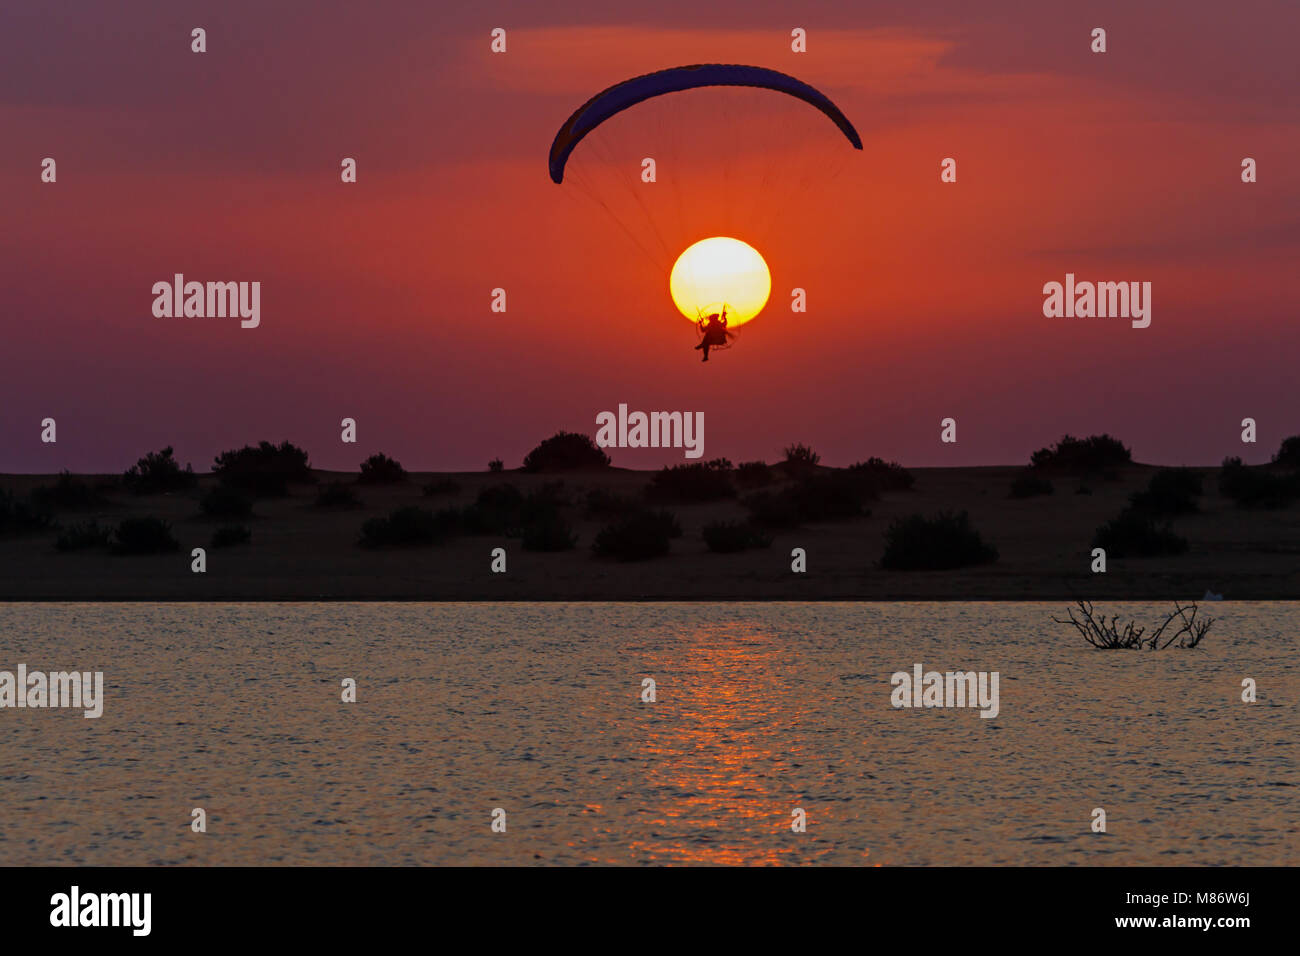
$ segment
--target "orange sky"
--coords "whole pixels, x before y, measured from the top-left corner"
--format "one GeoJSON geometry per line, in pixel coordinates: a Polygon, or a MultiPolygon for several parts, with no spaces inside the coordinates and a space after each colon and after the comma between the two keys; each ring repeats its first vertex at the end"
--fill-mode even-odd
{"type": "MultiPolygon", "coordinates": [[[[596,413],[618,407],[705,411],[707,457],[772,458],[790,441],[811,442],[834,465],[879,455],[915,465],[1016,463],[1062,434],[1108,431],[1127,440],[1140,460],[1209,464],[1242,451],[1238,422],[1260,420],[1259,461],[1300,426],[1292,374],[1300,343],[1295,321],[1297,93],[1289,47],[1300,13],[1281,4],[1242,3],[1228,19],[1209,4],[1093,7],[1084,15],[943,3],[920,18],[900,2],[859,11],[760,3],[656,6],[499,4],[480,12],[318,3],[307,18],[229,2],[182,14],[159,2],[117,11],[76,3],[11,15],[0,33],[3,235],[0,283],[6,314],[0,395],[0,471],[119,470],[165,443],[202,469],[220,449],[264,438],[302,443],[318,466],[348,468],[381,449],[417,469],[476,469],[498,455],[513,467],[534,443],[559,428],[593,431],[596,413]],[[602,149],[652,150],[662,164],[652,209],[709,190],[667,229],[649,229],[626,198],[612,206],[647,246],[728,232],[716,220],[759,223],[773,279],[773,301],[734,348],[702,367],[691,331],[667,298],[667,277],[604,212],[545,173],[550,140],[569,112],[598,89],[642,71],[707,60],[755,63],[792,73],[826,91],[857,126],[866,149],[854,153],[822,115],[775,93],[768,112],[746,90],[680,93],[617,117],[602,149]],[[154,319],[150,286],[178,271],[193,279],[261,281],[262,327],[248,331],[225,319],[154,319]],[[1065,276],[1153,282],[1153,324],[1044,318],[1041,286],[1065,276]],[[707,181],[717,168],[835,175],[807,184],[774,179],[764,191],[707,181]],[[337,422],[357,418],[360,444],[340,445],[337,422]],[[209,53],[189,53],[189,28],[208,28],[209,53]],[[39,421],[58,418],[58,446],[39,444],[39,421]],[[808,53],[789,52],[790,26],[809,29],[808,53]],[[959,420],[957,446],[938,443],[943,416],[959,420]],[[1106,26],[1110,52],[1089,53],[1088,31],[1106,26]],[[341,157],[358,158],[359,183],[339,183],[341,157]],[[507,27],[508,53],[489,53],[488,30],[507,27]],[[42,157],[58,159],[58,184],[38,182],[42,157]],[[1260,182],[1240,183],[1241,157],[1258,159],[1260,182]],[[939,160],[957,158],[958,183],[939,183],[939,160]],[[488,312],[492,288],[507,288],[508,313],[488,312]],[[790,313],[789,292],[807,288],[809,313],[790,313]]],[[[614,451],[615,464],[646,468],[676,459],[657,451],[614,451]]]]}

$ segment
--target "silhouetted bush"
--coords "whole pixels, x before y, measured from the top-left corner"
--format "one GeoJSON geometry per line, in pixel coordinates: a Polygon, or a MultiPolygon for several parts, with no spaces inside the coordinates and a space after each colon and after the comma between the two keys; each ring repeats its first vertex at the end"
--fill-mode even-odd
{"type": "Polygon", "coordinates": [[[1154,474],[1145,490],[1133,494],[1130,499],[1133,509],[1155,516],[1171,516],[1192,513],[1199,510],[1196,498],[1202,494],[1202,479],[1200,475],[1188,468],[1163,468],[1154,474]]]}
{"type": "Polygon", "coordinates": [[[495,458],[490,461],[488,466],[491,473],[501,473],[504,469],[504,464],[503,460],[499,458],[495,458]]]}
{"type": "Polygon", "coordinates": [[[945,570],[993,562],[998,559],[998,550],[985,542],[970,522],[967,512],[941,512],[931,519],[917,513],[893,521],[885,533],[886,546],[881,563],[884,568],[895,570],[945,570]]]}
{"type": "Polygon", "coordinates": [[[1036,468],[1069,472],[1103,472],[1132,463],[1131,451],[1120,441],[1107,434],[1078,439],[1067,434],[1055,445],[1035,451],[1031,457],[1031,466],[1036,468]]]}
{"type": "Polygon", "coordinates": [[[878,457],[873,457],[863,462],[855,463],[849,467],[849,471],[870,481],[873,487],[879,491],[899,491],[910,490],[915,482],[915,476],[898,462],[887,462],[878,457]]]}
{"type": "Polygon", "coordinates": [[[865,473],[846,470],[806,476],[793,484],[773,492],[760,492],[749,496],[742,502],[749,511],[751,523],[768,528],[792,528],[804,521],[829,521],[850,519],[868,512],[863,505],[876,496],[873,479],[865,473]]]}
{"type": "Polygon", "coordinates": [[[787,529],[797,527],[800,522],[799,508],[791,496],[782,492],[773,492],[766,491],[753,494],[743,499],[742,503],[749,512],[750,522],[766,528],[787,529]]]}
{"type": "Polygon", "coordinates": [[[108,546],[110,537],[111,529],[102,527],[96,521],[92,521],[75,524],[61,530],[55,541],[56,551],[68,552],[108,546]]]}
{"type": "Polygon", "coordinates": [[[117,525],[110,539],[110,551],[118,555],[138,555],[173,552],[179,550],[179,543],[172,533],[169,523],[156,517],[138,517],[125,519],[117,525]]]}
{"type": "Polygon", "coordinates": [[[729,522],[718,522],[707,525],[703,528],[702,535],[708,549],[717,553],[731,553],[749,549],[769,548],[774,540],[771,535],[747,523],[729,522]]]}
{"type": "Polygon", "coordinates": [[[1157,525],[1154,519],[1148,514],[1129,508],[1121,512],[1118,516],[1097,529],[1091,546],[1105,549],[1108,558],[1142,557],[1179,554],[1188,550],[1188,541],[1174,533],[1170,524],[1157,525]]]}
{"type": "Polygon", "coordinates": [[[496,485],[483,488],[474,503],[460,510],[459,532],[469,534],[497,534],[519,537],[529,525],[558,521],[560,509],[566,504],[562,484],[557,482],[547,484],[525,495],[512,484],[496,485]]]}
{"type": "Polygon", "coordinates": [[[820,456],[809,446],[800,443],[796,443],[785,447],[784,452],[784,458],[782,465],[787,474],[794,476],[804,475],[812,471],[820,461],[820,456]]]}
{"type": "Polygon", "coordinates": [[[263,440],[256,446],[245,446],[240,449],[223,452],[215,458],[213,470],[225,485],[242,489],[255,495],[283,495],[288,493],[288,485],[294,483],[310,483],[314,481],[306,452],[285,440],[279,446],[263,440]]]}
{"type": "Polygon", "coordinates": [[[618,494],[601,489],[594,489],[588,492],[585,501],[585,511],[588,516],[604,518],[610,517],[623,516],[642,509],[644,505],[640,501],[632,497],[618,494]]]}
{"type": "Polygon", "coordinates": [[[380,452],[371,456],[361,463],[358,483],[371,485],[401,483],[407,480],[408,474],[401,464],[392,458],[380,452]]]}
{"type": "Polygon", "coordinates": [[[701,502],[715,501],[735,496],[736,492],[730,477],[729,463],[724,460],[715,460],[666,467],[654,475],[647,490],[647,496],[654,501],[701,502]]]}
{"type": "Polygon", "coordinates": [[[210,547],[217,549],[251,542],[251,531],[248,527],[241,525],[226,525],[215,530],[210,541],[210,547]]]}
{"type": "Polygon", "coordinates": [[[668,511],[642,510],[629,515],[602,529],[596,536],[593,549],[598,556],[625,561],[649,559],[667,554],[671,546],[671,539],[681,535],[681,529],[674,516],[668,511]]]}
{"type": "Polygon", "coordinates": [[[779,492],[793,502],[802,521],[829,521],[849,519],[868,513],[864,506],[867,501],[873,500],[876,496],[873,480],[862,472],[846,471],[836,471],[806,477],[779,492]]]}
{"type": "Polygon", "coordinates": [[[52,517],[49,512],[34,506],[31,502],[17,498],[12,492],[0,491],[0,536],[26,534],[44,530],[52,525],[52,517]]]}
{"type": "Polygon", "coordinates": [[[1020,499],[1044,495],[1050,495],[1054,493],[1054,487],[1051,481],[1042,475],[1036,474],[1031,470],[1025,469],[1012,481],[1009,492],[1009,498],[1020,499]]]}
{"type": "Polygon", "coordinates": [[[1300,467],[1300,435],[1295,435],[1287,438],[1282,442],[1277,453],[1271,459],[1271,464],[1290,467],[1300,467]]]}
{"type": "Polygon", "coordinates": [[[173,448],[169,446],[157,453],[150,453],[138,460],[137,464],[123,474],[123,483],[127,490],[135,494],[155,494],[186,490],[196,485],[197,477],[188,463],[183,470],[173,456],[173,448]]]}
{"type": "Polygon", "coordinates": [[[219,485],[203,495],[199,502],[201,511],[208,517],[225,518],[245,518],[252,514],[253,501],[246,495],[234,488],[219,485]]]}
{"type": "Polygon", "coordinates": [[[319,487],[314,503],[314,507],[322,509],[345,510],[355,509],[362,506],[362,501],[353,487],[343,481],[333,481],[319,487]]]}
{"type": "Polygon", "coordinates": [[[744,487],[759,487],[770,483],[773,479],[772,469],[765,463],[761,461],[741,462],[737,467],[735,473],[735,480],[744,487]]]}
{"type": "Polygon", "coordinates": [[[107,503],[106,497],[86,482],[67,471],[62,471],[55,484],[39,486],[31,492],[30,498],[33,505],[38,511],[75,510],[100,507],[107,503]]]}
{"type": "Polygon", "coordinates": [[[523,471],[530,472],[599,469],[609,468],[610,457],[597,446],[592,438],[584,434],[561,431],[543,441],[524,458],[523,471]]]}
{"type": "Polygon", "coordinates": [[[525,495],[514,485],[507,484],[486,487],[480,490],[475,502],[463,511],[465,530],[471,533],[486,534],[509,534],[519,532],[524,522],[525,495]]]}
{"type": "Polygon", "coordinates": [[[461,487],[457,481],[449,478],[444,478],[440,479],[436,479],[422,486],[422,492],[424,496],[429,497],[444,495],[453,495],[459,492],[461,487]]]}
{"type": "Polygon", "coordinates": [[[1219,492],[1234,501],[1239,507],[1251,509],[1277,509],[1287,507],[1300,493],[1300,475],[1275,473],[1264,468],[1246,466],[1239,457],[1224,459],[1218,479],[1219,492]]]}
{"type": "Polygon", "coordinates": [[[577,540],[570,527],[557,515],[549,515],[526,524],[521,535],[521,545],[524,550],[538,552],[554,552],[570,550],[576,546],[577,540]]]}
{"type": "MultiPolygon", "coordinates": [[[[523,525],[526,496],[512,483],[485,487],[481,489],[474,503],[463,510],[463,526],[467,533],[512,535],[519,532],[523,525]]],[[[535,512],[534,517],[542,517],[535,512]]]]}
{"type": "Polygon", "coordinates": [[[367,520],[361,528],[360,542],[363,547],[374,547],[431,545],[442,539],[448,532],[439,520],[430,510],[414,506],[407,506],[393,511],[386,517],[378,517],[367,520]]]}

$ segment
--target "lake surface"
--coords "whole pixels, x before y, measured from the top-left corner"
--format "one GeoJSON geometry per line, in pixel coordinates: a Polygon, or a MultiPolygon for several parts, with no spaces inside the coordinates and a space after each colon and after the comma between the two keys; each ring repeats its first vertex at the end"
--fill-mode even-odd
{"type": "MultiPolygon", "coordinates": [[[[0,604],[0,670],[103,670],[104,716],[89,721],[77,710],[0,709],[0,864],[327,864],[824,863],[858,865],[1083,864],[1296,864],[1300,832],[1298,603],[1202,604],[1218,621],[1199,649],[1097,651],[1050,618],[1064,615],[1061,603],[629,604],[0,604]],[[920,662],[926,670],[999,672],[999,715],[983,720],[976,709],[892,708],[890,675],[920,662]],[[207,810],[207,834],[189,830],[194,806],[207,810]],[[340,681],[357,680],[357,703],[342,704],[340,681]],[[1089,832],[1096,807],[1106,810],[1108,833],[1089,832]],[[1240,701],[1244,678],[1258,682],[1258,702],[1240,701]],[[807,833],[791,832],[793,809],[807,811],[807,833]],[[506,811],[506,833],[490,829],[495,807],[506,811]],[[656,702],[640,701],[646,677],[656,681],[656,702]]],[[[1116,604],[1105,607],[1153,625],[1169,607],[1163,604],[1116,604]]]]}

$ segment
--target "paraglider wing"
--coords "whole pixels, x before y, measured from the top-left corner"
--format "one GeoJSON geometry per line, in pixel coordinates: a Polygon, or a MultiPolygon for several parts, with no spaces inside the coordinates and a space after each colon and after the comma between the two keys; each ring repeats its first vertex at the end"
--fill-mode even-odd
{"type": "Polygon", "coordinates": [[[862,142],[856,130],[844,114],[830,99],[810,85],[781,72],[759,67],[729,64],[701,64],[668,69],[632,78],[614,85],[596,95],[573,113],[556,134],[549,155],[549,174],[555,183],[562,183],[568,157],[583,138],[608,118],[647,99],[667,93],[709,86],[739,86],[763,88],[787,94],[807,102],[831,119],[855,148],[862,150],[862,142]]]}

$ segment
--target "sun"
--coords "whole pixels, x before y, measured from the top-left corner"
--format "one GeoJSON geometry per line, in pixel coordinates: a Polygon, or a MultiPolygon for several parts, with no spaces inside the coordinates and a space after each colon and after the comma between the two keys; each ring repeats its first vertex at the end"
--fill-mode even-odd
{"type": "Polygon", "coordinates": [[[767,265],[759,252],[747,243],[734,238],[718,236],[701,240],[688,247],[678,258],[672,269],[670,277],[670,294],[678,309],[693,323],[701,316],[720,311],[726,305],[729,328],[733,328],[751,320],[762,311],[770,295],[771,279],[767,265]]]}

